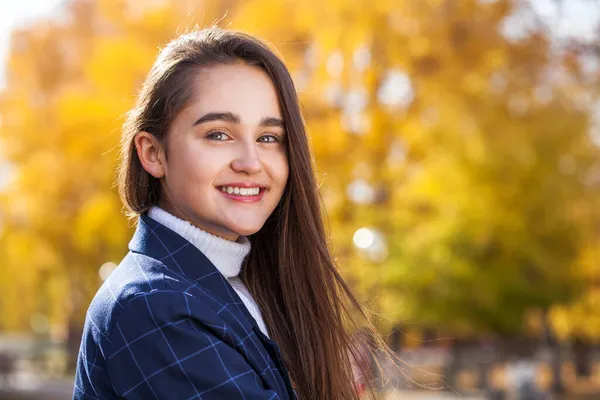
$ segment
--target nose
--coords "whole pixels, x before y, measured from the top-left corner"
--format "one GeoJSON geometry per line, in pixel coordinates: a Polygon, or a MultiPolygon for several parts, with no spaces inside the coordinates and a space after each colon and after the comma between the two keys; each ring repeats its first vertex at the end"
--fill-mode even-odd
{"type": "Polygon", "coordinates": [[[234,171],[250,175],[259,174],[262,170],[262,163],[258,154],[257,150],[254,145],[254,142],[249,144],[244,144],[240,150],[236,158],[232,161],[231,166],[234,171]]]}

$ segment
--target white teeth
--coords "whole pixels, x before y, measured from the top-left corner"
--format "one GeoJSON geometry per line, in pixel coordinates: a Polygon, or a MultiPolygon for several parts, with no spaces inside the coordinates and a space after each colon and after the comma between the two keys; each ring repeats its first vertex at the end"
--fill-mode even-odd
{"type": "Polygon", "coordinates": [[[228,187],[221,187],[220,190],[225,193],[232,194],[234,194],[244,196],[254,196],[259,194],[260,192],[260,188],[250,188],[228,187]]]}

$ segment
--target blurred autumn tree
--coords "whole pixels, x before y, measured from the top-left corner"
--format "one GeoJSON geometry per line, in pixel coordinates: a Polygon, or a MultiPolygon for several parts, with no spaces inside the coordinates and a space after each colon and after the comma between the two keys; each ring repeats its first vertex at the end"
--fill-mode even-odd
{"type": "Polygon", "coordinates": [[[596,55],[571,42],[558,47],[548,31],[532,25],[526,30],[518,19],[527,1],[418,1],[206,1],[198,8],[195,1],[151,1],[144,7],[130,0],[72,0],[59,18],[14,32],[8,70],[8,84],[0,98],[2,155],[16,167],[16,178],[0,197],[4,212],[0,259],[2,327],[16,329],[26,327],[33,312],[47,313],[52,321],[79,329],[86,307],[99,283],[98,267],[107,261],[118,261],[125,251],[130,230],[120,212],[121,206],[112,184],[121,119],[161,45],[181,31],[210,23],[229,12],[222,25],[245,29],[271,41],[280,50],[293,73],[304,106],[331,227],[333,245],[345,275],[371,307],[389,317],[380,321],[382,329],[403,318],[453,334],[521,335],[527,330],[526,318],[533,309],[548,313],[570,334],[578,329],[568,318],[595,313],[595,330],[586,328],[590,337],[600,337],[600,322],[594,308],[599,299],[590,282],[597,285],[597,214],[593,207],[600,182],[600,158],[591,138],[598,72],[582,63],[596,55]],[[359,240],[365,251],[357,252],[352,243],[356,230],[371,227],[359,240]]]}
{"type": "MultiPolygon", "coordinates": [[[[248,1],[235,17],[249,27],[260,26],[260,33],[275,40],[279,48],[295,50],[291,59],[303,97],[319,169],[325,173],[323,193],[329,208],[335,241],[342,256],[350,252],[351,235],[361,226],[375,226],[389,241],[389,258],[380,266],[361,263],[357,272],[361,285],[376,287],[379,298],[386,292],[400,294],[401,302],[381,300],[419,321],[456,333],[493,333],[511,335],[523,333],[525,316],[530,309],[549,310],[553,305],[569,303],[577,297],[586,278],[581,262],[586,249],[598,242],[592,231],[598,220],[592,206],[598,194],[599,154],[591,139],[591,112],[596,101],[598,70],[585,68],[598,57],[572,42],[558,46],[547,27],[533,24],[525,1],[494,1],[352,2],[281,2],[267,13],[267,0],[248,1]]],[[[588,267],[598,258],[588,252],[588,267]]]]}
{"type": "MultiPolygon", "coordinates": [[[[31,316],[37,313],[47,315],[51,324],[66,328],[72,353],[76,354],[86,309],[100,283],[99,267],[108,261],[118,262],[125,254],[131,230],[121,212],[122,206],[113,185],[122,116],[132,105],[137,90],[154,60],[159,46],[169,40],[189,17],[186,3],[155,5],[140,11],[138,3],[129,1],[97,1],[75,0],[66,4],[60,16],[14,32],[8,67],[7,85],[0,98],[2,156],[14,166],[16,175],[2,195],[2,239],[0,243],[0,281],[2,316],[0,327],[7,329],[29,329],[31,316]]],[[[216,6],[214,13],[222,14],[216,6]]]]}

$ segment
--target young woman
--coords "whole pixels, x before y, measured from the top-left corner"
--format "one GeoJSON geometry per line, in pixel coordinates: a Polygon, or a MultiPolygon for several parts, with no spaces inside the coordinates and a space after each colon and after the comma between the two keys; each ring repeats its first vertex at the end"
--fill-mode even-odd
{"type": "Polygon", "coordinates": [[[139,221],[126,257],[99,290],[88,310],[76,374],[74,399],[270,399],[345,400],[358,398],[351,362],[357,352],[350,330],[357,323],[351,315],[365,316],[338,273],[328,250],[306,134],[292,80],[284,64],[263,42],[244,34],[212,28],[180,36],[161,51],[143,86],[136,105],[124,125],[119,185],[124,204],[139,221]]]}

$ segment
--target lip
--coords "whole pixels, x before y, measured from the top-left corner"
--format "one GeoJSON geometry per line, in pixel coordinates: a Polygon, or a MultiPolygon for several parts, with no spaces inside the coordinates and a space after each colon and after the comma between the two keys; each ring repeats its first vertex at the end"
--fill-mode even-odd
{"type": "Polygon", "coordinates": [[[215,189],[224,196],[232,200],[241,202],[246,203],[254,203],[260,201],[263,197],[266,191],[266,187],[258,184],[252,183],[230,183],[226,184],[215,186],[215,189]],[[260,190],[258,195],[248,196],[237,195],[233,193],[230,194],[221,190],[220,187],[227,187],[229,186],[233,187],[248,188],[259,188],[260,190]]]}

